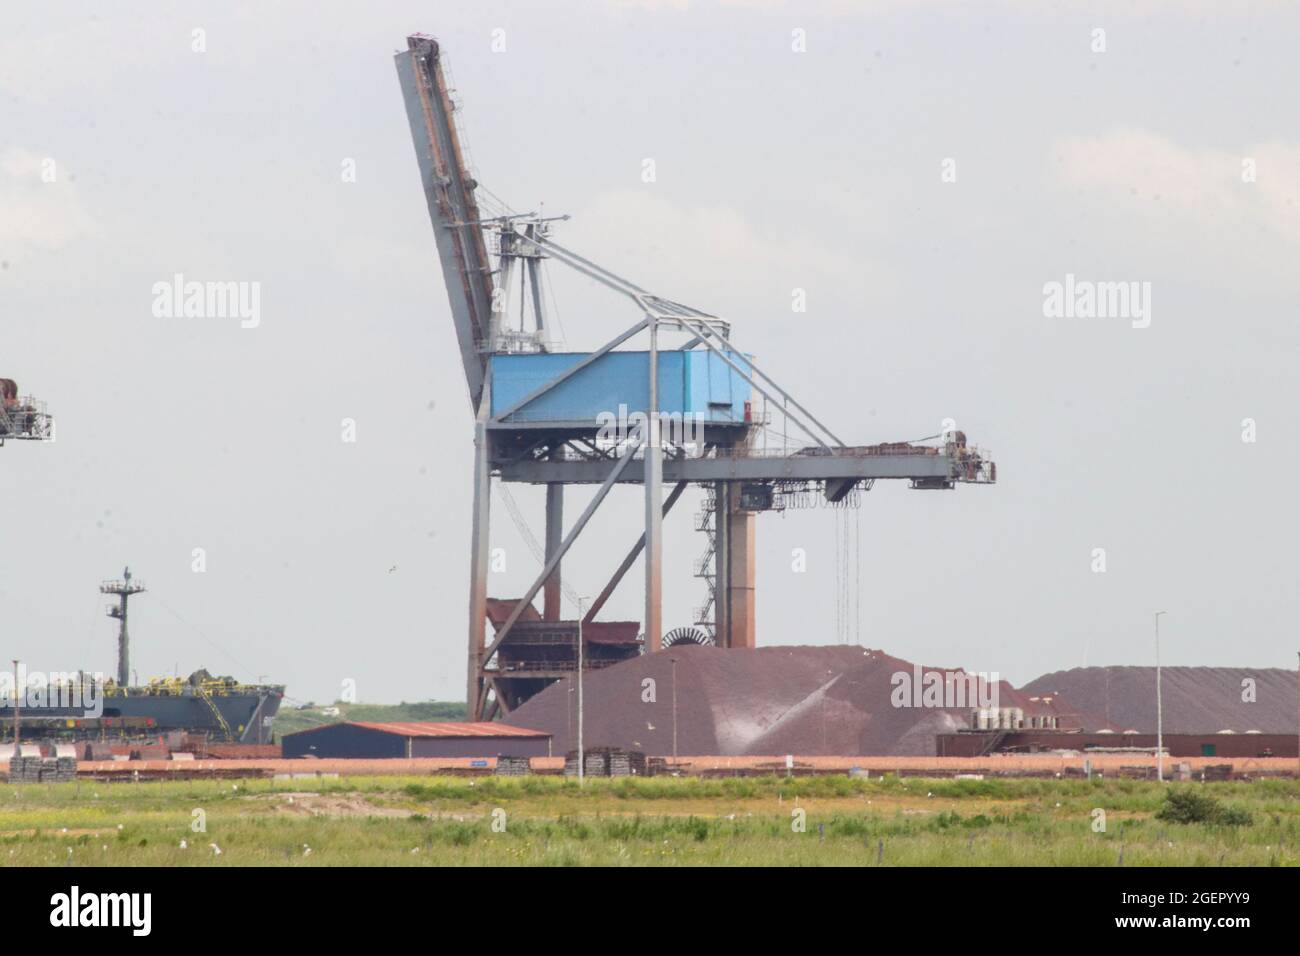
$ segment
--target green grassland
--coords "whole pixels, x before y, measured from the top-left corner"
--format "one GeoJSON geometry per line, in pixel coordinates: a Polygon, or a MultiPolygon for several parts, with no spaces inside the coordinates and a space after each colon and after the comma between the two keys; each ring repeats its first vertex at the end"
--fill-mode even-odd
{"type": "Polygon", "coordinates": [[[420,777],[114,783],[8,784],[0,789],[0,865],[1017,865],[1127,866],[1296,865],[1300,860],[1300,783],[1280,780],[1204,785],[1135,781],[861,779],[845,777],[705,779],[679,778],[592,780],[583,788],[559,777],[420,777]],[[1159,819],[1166,790],[1181,787],[1209,794],[1223,812],[1197,824],[1159,819]]]}

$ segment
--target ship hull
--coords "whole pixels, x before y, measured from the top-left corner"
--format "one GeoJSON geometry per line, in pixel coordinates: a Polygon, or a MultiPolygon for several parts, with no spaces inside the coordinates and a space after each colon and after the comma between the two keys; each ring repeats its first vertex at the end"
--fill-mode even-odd
{"type": "MultiPolygon", "coordinates": [[[[191,693],[174,695],[145,693],[105,696],[101,718],[122,719],[134,726],[143,726],[161,732],[178,730],[196,733],[207,733],[211,739],[245,743],[268,743],[271,739],[271,723],[279,708],[283,695],[283,688],[265,687],[206,697],[191,693]]],[[[81,708],[53,707],[23,707],[20,720],[46,723],[51,719],[64,719],[73,724],[67,729],[75,731],[79,722],[92,733],[101,722],[81,708]]],[[[2,706],[0,710],[0,723],[12,724],[14,713],[12,706],[2,706]]]]}

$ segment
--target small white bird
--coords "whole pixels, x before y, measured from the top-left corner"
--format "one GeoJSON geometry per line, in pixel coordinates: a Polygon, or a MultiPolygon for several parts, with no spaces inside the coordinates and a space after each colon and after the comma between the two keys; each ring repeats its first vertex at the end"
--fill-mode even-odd
{"type": "Polygon", "coordinates": [[[219,846],[215,843],[211,843],[210,847],[213,851],[215,855],[219,856],[222,852],[219,846]]]}
{"type": "Polygon", "coordinates": [[[308,856],[312,853],[312,849],[308,845],[304,844],[304,851],[303,853],[304,857],[308,856]]]}
{"type": "Polygon", "coordinates": [[[187,840],[182,839],[179,844],[179,848],[183,850],[188,848],[187,840]]]}

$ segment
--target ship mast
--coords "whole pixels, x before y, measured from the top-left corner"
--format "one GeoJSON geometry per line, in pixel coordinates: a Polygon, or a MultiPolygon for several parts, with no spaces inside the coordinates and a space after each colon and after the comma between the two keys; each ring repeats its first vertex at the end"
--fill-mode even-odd
{"type": "Polygon", "coordinates": [[[120,687],[126,687],[130,684],[129,669],[128,601],[131,595],[146,591],[145,586],[141,583],[134,583],[128,566],[124,571],[122,580],[104,582],[100,588],[101,593],[115,595],[119,597],[119,604],[107,608],[107,615],[119,620],[118,653],[118,671],[117,682],[120,687]]]}

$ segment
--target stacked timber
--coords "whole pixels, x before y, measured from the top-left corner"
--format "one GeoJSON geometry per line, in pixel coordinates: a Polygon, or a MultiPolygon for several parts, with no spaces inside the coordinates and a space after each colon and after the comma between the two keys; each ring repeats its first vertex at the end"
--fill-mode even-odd
{"type": "Polygon", "coordinates": [[[525,756],[512,756],[498,755],[494,773],[501,776],[524,776],[532,773],[530,759],[525,756]]]}
{"type": "MultiPolygon", "coordinates": [[[[608,747],[589,748],[585,752],[584,775],[588,777],[614,777],[646,774],[647,762],[645,754],[639,751],[631,751],[608,747]]],[[[568,752],[565,761],[565,776],[577,776],[577,750],[568,752]]]]}

